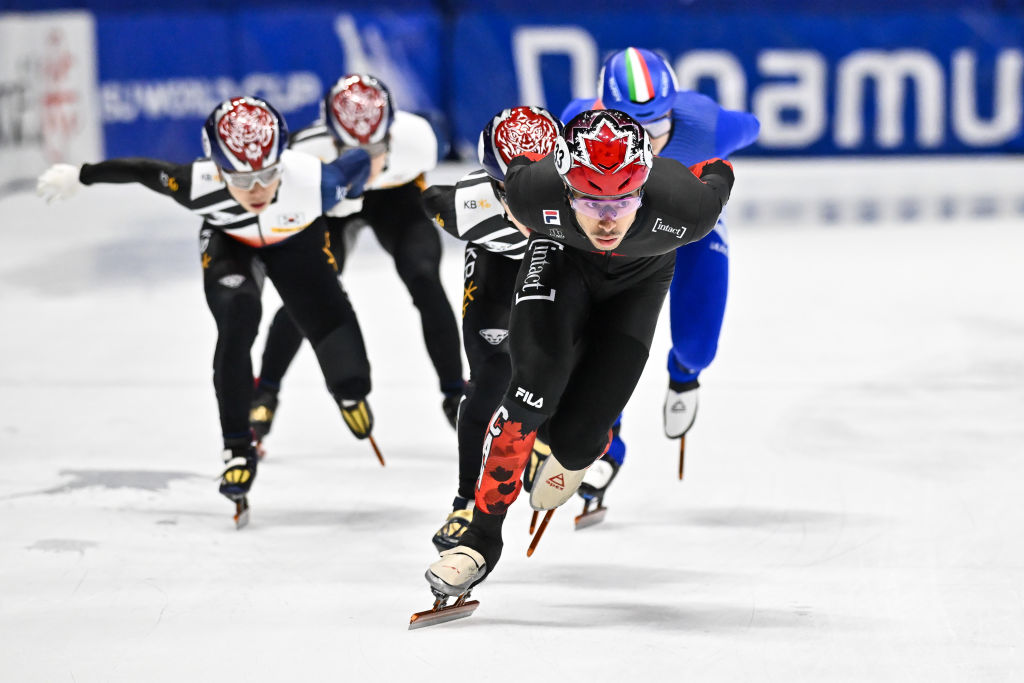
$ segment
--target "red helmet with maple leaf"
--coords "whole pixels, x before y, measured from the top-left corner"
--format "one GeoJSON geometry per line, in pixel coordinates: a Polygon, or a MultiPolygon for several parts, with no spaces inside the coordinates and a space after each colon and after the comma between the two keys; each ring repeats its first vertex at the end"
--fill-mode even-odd
{"type": "Polygon", "coordinates": [[[627,114],[616,109],[583,111],[564,125],[563,135],[557,140],[554,155],[556,167],[566,185],[579,194],[602,198],[612,198],[627,195],[641,188],[647,181],[653,162],[653,153],[649,136],[643,126],[627,114]]]}

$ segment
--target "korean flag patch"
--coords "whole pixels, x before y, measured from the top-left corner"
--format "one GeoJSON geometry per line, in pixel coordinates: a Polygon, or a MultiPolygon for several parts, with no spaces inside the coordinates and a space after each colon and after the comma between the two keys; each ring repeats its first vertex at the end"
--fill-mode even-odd
{"type": "Polygon", "coordinates": [[[560,225],[560,216],[559,211],[555,210],[543,210],[543,216],[545,225],[560,225]]]}

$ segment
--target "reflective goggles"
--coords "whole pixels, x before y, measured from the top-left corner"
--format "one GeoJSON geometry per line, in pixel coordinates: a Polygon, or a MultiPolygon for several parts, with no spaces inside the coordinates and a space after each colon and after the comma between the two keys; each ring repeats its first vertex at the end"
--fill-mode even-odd
{"type": "Polygon", "coordinates": [[[670,132],[672,125],[672,112],[670,111],[664,115],[655,119],[641,123],[648,133],[649,137],[656,138],[662,136],[670,132]]]}
{"type": "Polygon", "coordinates": [[[282,164],[277,163],[269,167],[258,171],[244,172],[230,172],[221,170],[221,174],[226,184],[238,189],[245,190],[251,190],[257,182],[265,188],[281,177],[284,169],[282,164]]]}
{"type": "Polygon", "coordinates": [[[642,194],[638,196],[629,196],[612,199],[598,199],[587,197],[572,197],[570,204],[574,210],[586,216],[600,220],[605,219],[613,220],[622,215],[627,215],[638,210],[642,204],[642,194]]]}

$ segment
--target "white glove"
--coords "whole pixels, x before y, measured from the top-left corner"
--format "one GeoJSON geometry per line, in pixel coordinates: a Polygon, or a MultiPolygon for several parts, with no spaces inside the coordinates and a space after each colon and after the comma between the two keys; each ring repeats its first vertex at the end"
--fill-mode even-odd
{"type": "Polygon", "coordinates": [[[49,203],[57,199],[63,200],[72,197],[82,185],[79,180],[80,166],[68,164],[55,164],[38,177],[36,189],[37,195],[43,198],[49,203]]]}

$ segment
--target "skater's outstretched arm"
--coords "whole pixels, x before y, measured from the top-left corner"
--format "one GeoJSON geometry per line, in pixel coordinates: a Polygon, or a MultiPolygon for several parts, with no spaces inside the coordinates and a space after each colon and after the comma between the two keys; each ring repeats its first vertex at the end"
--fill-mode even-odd
{"type": "Polygon", "coordinates": [[[517,259],[524,253],[527,239],[510,220],[504,206],[495,191],[493,182],[482,169],[466,175],[454,185],[436,185],[428,187],[423,193],[424,205],[437,226],[459,240],[477,243],[488,250],[517,259]]]}
{"type": "Polygon", "coordinates": [[[48,201],[71,198],[81,186],[102,183],[139,183],[158,193],[169,196],[182,195],[188,197],[191,181],[191,164],[183,165],[160,160],[144,158],[119,158],[92,164],[83,164],[79,167],[71,164],[55,164],[40,176],[37,185],[37,193],[48,201]]]}

